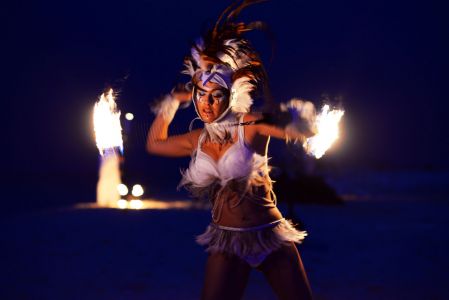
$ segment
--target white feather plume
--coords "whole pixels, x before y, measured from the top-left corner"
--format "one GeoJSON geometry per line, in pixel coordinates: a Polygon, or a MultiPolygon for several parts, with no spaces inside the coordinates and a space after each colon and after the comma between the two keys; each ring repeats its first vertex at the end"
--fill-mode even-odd
{"type": "Polygon", "coordinates": [[[288,111],[292,118],[291,122],[287,125],[288,131],[292,132],[292,136],[294,136],[295,132],[301,134],[305,133],[310,134],[316,132],[316,110],[314,105],[312,102],[304,100],[298,98],[294,98],[286,103],[281,103],[280,107],[282,111],[288,111]]]}
{"type": "Polygon", "coordinates": [[[224,53],[220,52],[221,53],[217,53],[217,57],[224,63],[230,66],[234,72],[238,67],[233,59],[233,58],[228,55],[224,53]]]}
{"type": "Polygon", "coordinates": [[[250,108],[253,103],[253,100],[250,94],[255,88],[251,81],[249,77],[244,76],[234,81],[231,90],[230,103],[231,111],[244,113],[245,112],[249,112],[250,108]]]}
{"type": "Polygon", "coordinates": [[[184,63],[184,65],[185,69],[180,72],[183,74],[184,74],[188,75],[192,77],[195,75],[195,68],[194,68],[191,60],[189,59],[187,59],[184,63]]]}
{"type": "Polygon", "coordinates": [[[239,69],[248,65],[251,60],[251,58],[247,55],[240,51],[239,50],[242,46],[240,41],[235,39],[229,39],[224,42],[224,46],[225,45],[231,48],[234,55],[229,55],[225,53],[219,52],[221,53],[217,53],[217,57],[223,62],[227,64],[235,71],[239,69]]]}

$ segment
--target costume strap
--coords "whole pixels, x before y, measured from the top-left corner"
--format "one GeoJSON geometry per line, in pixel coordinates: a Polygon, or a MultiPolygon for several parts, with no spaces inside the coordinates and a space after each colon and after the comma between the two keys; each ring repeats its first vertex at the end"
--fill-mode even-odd
{"type": "Polygon", "coordinates": [[[244,126],[245,126],[243,121],[244,119],[244,114],[242,114],[239,119],[238,129],[238,133],[239,143],[240,141],[241,145],[245,145],[245,143],[244,136],[245,138],[244,131],[244,126]]]}

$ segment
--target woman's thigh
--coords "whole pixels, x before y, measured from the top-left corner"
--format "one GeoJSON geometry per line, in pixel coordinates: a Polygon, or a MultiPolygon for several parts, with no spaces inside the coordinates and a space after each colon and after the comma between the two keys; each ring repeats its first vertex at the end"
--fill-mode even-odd
{"type": "Polygon", "coordinates": [[[223,299],[230,300],[242,298],[249,276],[251,269],[243,260],[234,255],[228,255],[220,253],[213,253],[208,256],[206,266],[205,279],[201,299],[212,299],[216,300],[223,299]]]}
{"type": "Polygon", "coordinates": [[[276,294],[281,300],[292,299],[312,299],[311,291],[307,276],[304,269],[299,253],[293,241],[290,245],[281,247],[280,249],[270,254],[258,268],[265,276],[276,294]]]}

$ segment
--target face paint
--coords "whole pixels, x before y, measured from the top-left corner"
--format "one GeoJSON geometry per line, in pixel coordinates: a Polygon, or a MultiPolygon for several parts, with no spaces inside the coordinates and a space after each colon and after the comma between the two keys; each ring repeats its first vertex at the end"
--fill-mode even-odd
{"type": "Polygon", "coordinates": [[[208,82],[205,86],[200,82],[194,87],[193,96],[194,102],[197,113],[202,120],[207,123],[213,122],[219,119],[228,108],[229,104],[229,91],[223,88],[219,85],[212,82],[208,82]]]}

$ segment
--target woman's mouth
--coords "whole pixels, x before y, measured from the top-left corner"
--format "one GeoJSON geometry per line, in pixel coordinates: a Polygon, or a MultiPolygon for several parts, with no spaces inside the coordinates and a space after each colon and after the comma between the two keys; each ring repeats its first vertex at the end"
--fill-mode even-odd
{"type": "Polygon", "coordinates": [[[203,113],[206,118],[211,118],[213,115],[213,111],[208,109],[203,109],[203,113]]]}

